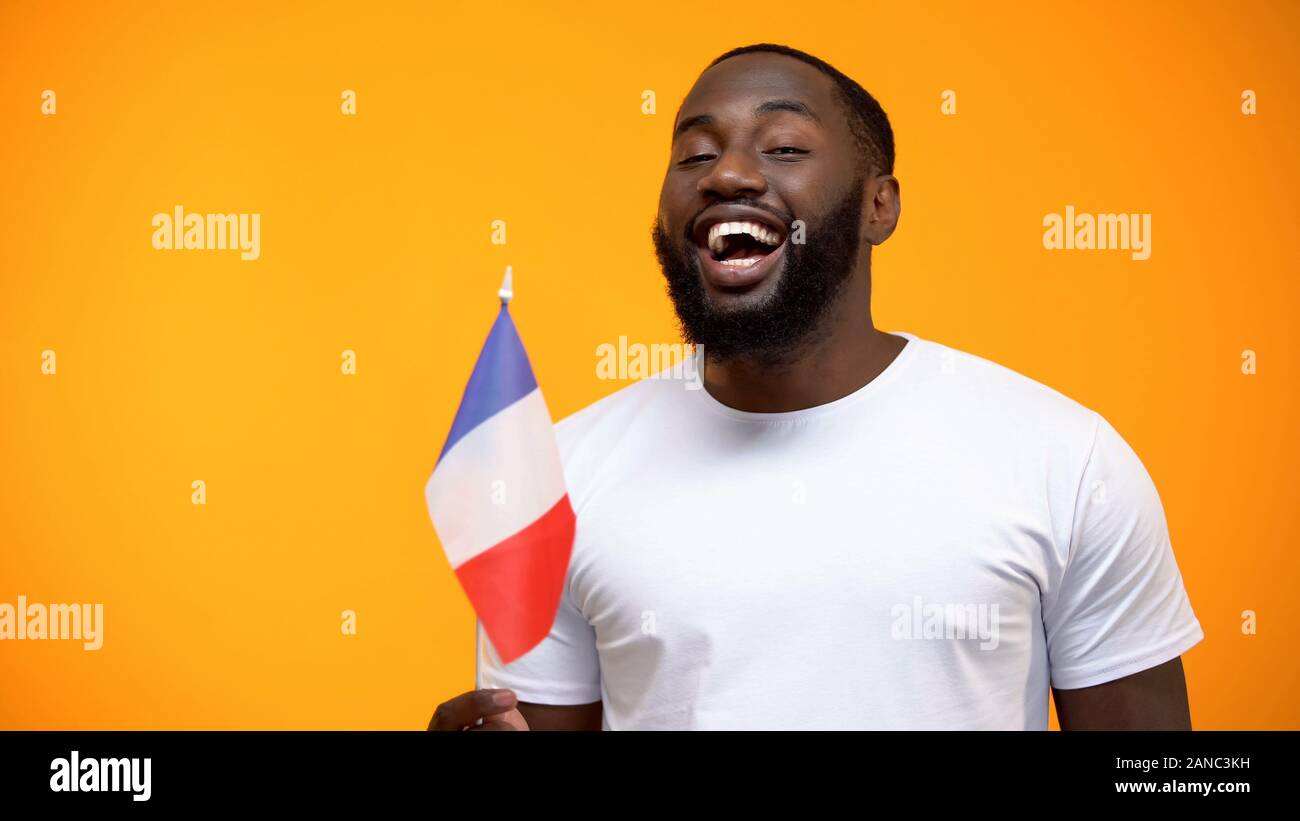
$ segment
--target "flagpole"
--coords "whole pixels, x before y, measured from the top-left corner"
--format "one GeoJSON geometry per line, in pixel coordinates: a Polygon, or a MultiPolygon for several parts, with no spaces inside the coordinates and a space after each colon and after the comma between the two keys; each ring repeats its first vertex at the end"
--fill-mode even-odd
{"type": "MultiPolygon", "coordinates": [[[[481,684],[480,675],[480,661],[481,657],[479,620],[476,612],[474,625],[475,633],[474,649],[475,654],[474,663],[474,690],[479,689],[481,684]]],[[[508,265],[505,270],[502,285],[498,292],[498,297],[503,308],[508,306],[513,296],[512,283],[512,266],[508,265]]]]}

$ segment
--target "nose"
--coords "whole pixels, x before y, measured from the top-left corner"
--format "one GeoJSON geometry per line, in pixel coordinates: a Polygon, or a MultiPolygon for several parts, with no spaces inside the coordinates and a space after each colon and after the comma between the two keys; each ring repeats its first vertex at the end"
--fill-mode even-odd
{"type": "Polygon", "coordinates": [[[697,185],[697,190],[706,196],[711,195],[723,199],[734,199],[746,194],[756,198],[766,192],[766,181],[753,154],[743,148],[734,146],[728,148],[720,155],[707,174],[701,177],[697,185]]]}

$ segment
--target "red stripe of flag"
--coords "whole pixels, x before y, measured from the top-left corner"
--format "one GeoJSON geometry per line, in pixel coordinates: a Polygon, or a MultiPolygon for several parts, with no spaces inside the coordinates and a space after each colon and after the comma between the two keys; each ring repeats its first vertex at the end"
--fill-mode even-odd
{"type": "Polygon", "coordinates": [[[563,590],[575,529],[575,516],[566,493],[549,511],[522,530],[460,565],[455,571],[502,662],[507,664],[531,649],[549,634],[563,590]]]}

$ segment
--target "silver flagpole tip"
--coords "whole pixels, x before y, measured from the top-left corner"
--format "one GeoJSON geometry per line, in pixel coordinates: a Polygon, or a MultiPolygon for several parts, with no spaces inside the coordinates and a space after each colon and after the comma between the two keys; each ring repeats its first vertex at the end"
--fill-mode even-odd
{"type": "Polygon", "coordinates": [[[498,293],[502,305],[508,305],[513,296],[512,285],[512,266],[507,266],[505,272],[502,285],[498,293]]]}

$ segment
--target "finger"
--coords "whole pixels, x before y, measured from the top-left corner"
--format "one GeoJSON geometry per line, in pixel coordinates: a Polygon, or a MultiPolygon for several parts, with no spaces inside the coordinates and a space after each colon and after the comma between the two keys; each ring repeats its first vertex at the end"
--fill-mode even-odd
{"type": "Polygon", "coordinates": [[[481,689],[464,693],[438,705],[427,729],[439,731],[459,730],[481,718],[498,715],[514,708],[518,700],[512,691],[503,689],[481,689]]]}
{"type": "Polygon", "coordinates": [[[516,727],[507,722],[499,720],[485,720],[481,725],[472,725],[466,728],[466,732],[473,731],[518,731],[516,727]]]}
{"type": "Polygon", "coordinates": [[[476,729],[476,725],[481,725],[487,721],[500,722],[505,723],[515,730],[520,731],[527,731],[530,729],[522,714],[516,705],[516,707],[488,719],[480,719],[463,729],[469,730],[476,729]]]}

